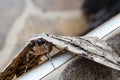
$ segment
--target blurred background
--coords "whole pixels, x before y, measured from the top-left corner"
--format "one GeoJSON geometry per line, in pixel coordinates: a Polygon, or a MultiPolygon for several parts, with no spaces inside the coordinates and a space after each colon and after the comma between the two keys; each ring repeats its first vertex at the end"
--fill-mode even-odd
{"type": "Polygon", "coordinates": [[[42,0],[0,0],[0,60],[0,71],[7,65],[10,60],[11,59],[16,55],[21,48],[25,45],[26,41],[28,41],[29,37],[36,33],[40,33],[42,32],[55,34],[70,35],[78,35],[84,32],[86,28],[85,25],[87,25],[82,15],[81,16],[82,12],[80,10],[81,2],[82,0],[42,0]]]}
{"type": "MultiPolygon", "coordinates": [[[[87,10],[85,6],[83,8],[83,3],[87,0],[0,0],[0,60],[0,71],[2,71],[2,70],[9,62],[20,50],[25,44],[28,41],[29,37],[33,35],[34,34],[43,32],[48,33],[62,35],[66,35],[73,36],[82,35],[91,30],[91,26],[90,26],[94,21],[96,24],[96,20],[101,16],[103,16],[103,14],[107,14],[107,12],[105,8],[100,8],[101,11],[96,12],[93,10],[94,13],[90,13],[89,10],[87,10]]],[[[97,21],[98,25],[101,23],[101,18],[100,21],[97,21]]],[[[102,20],[104,20],[104,21],[109,18],[108,17],[102,20]]],[[[97,27],[95,23],[93,28],[97,27]]],[[[90,0],[93,2],[94,2],[94,0],[90,0]]],[[[115,0],[117,1],[119,0],[115,0]]]]}

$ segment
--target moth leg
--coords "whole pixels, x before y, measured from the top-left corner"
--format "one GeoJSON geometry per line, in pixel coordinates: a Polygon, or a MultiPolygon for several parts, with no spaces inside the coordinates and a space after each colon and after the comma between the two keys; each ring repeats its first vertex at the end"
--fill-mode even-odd
{"type": "Polygon", "coordinates": [[[54,46],[55,48],[61,51],[65,49],[58,48],[57,46],[56,46],[54,46]]]}
{"type": "Polygon", "coordinates": [[[28,61],[29,53],[27,50],[26,59],[26,64],[24,72],[25,74],[27,72],[28,66],[27,66],[29,59],[28,61]]]}
{"type": "Polygon", "coordinates": [[[55,71],[55,67],[52,61],[50,54],[49,53],[44,55],[48,58],[48,61],[49,59],[55,71]]]}

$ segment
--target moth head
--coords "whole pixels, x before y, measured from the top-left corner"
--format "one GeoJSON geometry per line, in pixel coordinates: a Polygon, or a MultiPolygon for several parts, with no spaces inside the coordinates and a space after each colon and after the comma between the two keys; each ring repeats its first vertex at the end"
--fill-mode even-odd
{"type": "Polygon", "coordinates": [[[52,49],[52,44],[48,42],[42,38],[37,38],[39,39],[32,40],[30,41],[30,45],[31,51],[33,55],[43,55],[50,52],[52,49]]]}

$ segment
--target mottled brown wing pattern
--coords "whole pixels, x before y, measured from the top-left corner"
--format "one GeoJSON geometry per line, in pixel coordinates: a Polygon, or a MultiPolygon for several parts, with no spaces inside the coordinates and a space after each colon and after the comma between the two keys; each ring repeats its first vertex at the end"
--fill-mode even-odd
{"type": "Polygon", "coordinates": [[[24,47],[24,48],[14,60],[13,58],[13,60],[7,67],[0,75],[0,79],[3,80],[12,80],[12,79],[15,75],[16,73],[17,68],[18,70],[18,66],[21,61],[24,62],[23,57],[25,57],[27,52],[28,51],[30,50],[28,50],[30,46],[29,43],[24,47]]]}
{"type": "Polygon", "coordinates": [[[22,75],[22,74],[27,72],[33,68],[33,67],[37,66],[41,63],[42,63],[41,57],[45,54],[51,51],[52,49],[52,45],[50,43],[43,41],[45,40],[41,41],[39,41],[43,39],[38,40],[40,39],[33,41],[32,41],[26,44],[26,45],[20,52],[18,56],[13,59],[13,60],[7,67],[0,75],[0,80],[12,80],[15,75],[18,77],[22,75]]]}

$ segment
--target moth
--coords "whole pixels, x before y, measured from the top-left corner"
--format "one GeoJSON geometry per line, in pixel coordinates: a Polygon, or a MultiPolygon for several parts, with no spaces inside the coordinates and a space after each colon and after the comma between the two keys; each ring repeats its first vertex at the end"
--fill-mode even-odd
{"type": "Polygon", "coordinates": [[[0,80],[11,80],[16,76],[18,77],[24,73],[25,73],[30,70],[34,67],[38,65],[42,62],[41,59],[42,56],[47,54],[51,52],[53,47],[59,48],[63,50],[72,52],[73,53],[77,54],[81,56],[89,59],[96,62],[106,66],[117,70],[120,71],[120,58],[104,40],[99,39],[95,37],[84,37],[76,36],[78,37],[64,36],[52,35],[44,33],[40,33],[42,34],[36,34],[32,36],[29,40],[29,41],[23,48],[19,53],[13,60],[3,71],[0,75],[0,80]]]}

